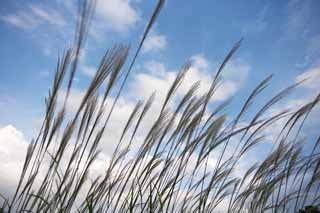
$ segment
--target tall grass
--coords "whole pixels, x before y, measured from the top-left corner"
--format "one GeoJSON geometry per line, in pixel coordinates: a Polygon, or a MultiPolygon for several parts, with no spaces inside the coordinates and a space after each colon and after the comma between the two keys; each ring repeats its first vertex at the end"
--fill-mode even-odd
{"type": "Polygon", "coordinates": [[[305,141],[300,137],[301,129],[313,108],[319,103],[320,95],[300,108],[290,111],[284,110],[272,115],[267,112],[283,98],[294,90],[300,83],[285,88],[263,104],[247,123],[242,122],[244,116],[250,111],[257,98],[270,83],[273,76],[269,76],[256,85],[235,116],[225,114],[225,107],[230,103],[226,102],[216,106],[208,106],[214,96],[221,79],[221,75],[225,66],[240,46],[241,40],[230,50],[213,77],[209,90],[200,97],[196,95],[200,82],[193,84],[190,88],[176,104],[170,104],[192,63],[184,64],[167,93],[157,117],[149,127],[143,127],[147,135],[143,138],[137,138],[138,131],[155,98],[154,94],[146,101],[137,103],[123,128],[121,136],[114,151],[103,175],[91,179],[89,172],[100,152],[99,145],[107,135],[106,129],[110,122],[110,118],[119,99],[144,42],[164,3],[164,0],[159,0],[136,51],[127,69],[123,69],[128,60],[129,46],[118,44],[107,50],[75,113],[71,117],[66,113],[75,74],[78,66],[80,53],[86,39],[95,5],[95,1],[84,1],[79,7],[79,14],[73,46],[67,49],[58,60],[53,84],[46,100],[44,119],[38,136],[29,144],[19,182],[13,196],[9,198],[2,197],[2,211],[7,212],[123,212],[211,212],[222,206],[226,212],[265,212],[294,212],[306,205],[319,205],[320,173],[319,137],[310,152],[303,152],[305,141]],[[267,127],[273,126],[278,120],[286,120],[280,132],[273,140],[274,147],[261,162],[253,164],[239,177],[235,173],[241,159],[258,144],[266,140],[263,135],[267,127]],[[65,82],[66,90],[62,105],[57,102],[65,82]],[[213,168],[208,165],[212,156],[217,158],[213,168]],[[50,158],[49,164],[44,164],[44,158],[50,158]],[[111,107],[107,108],[107,103],[111,103],[111,107]],[[112,99],[110,93],[116,94],[112,99]]]}

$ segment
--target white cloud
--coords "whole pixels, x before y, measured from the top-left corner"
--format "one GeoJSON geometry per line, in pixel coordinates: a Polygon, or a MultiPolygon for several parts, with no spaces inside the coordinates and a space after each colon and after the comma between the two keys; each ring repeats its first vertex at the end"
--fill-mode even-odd
{"type": "MultiPolygon", "coordinates": [[[[104,153],[109,157],[112,153],[117,143],[120,138],[122,131],[136,103],[127,99],[120,97],[115,108],[114,109],[107,126],[100,147],[104,153]]],[[[78,109],[85,93],[86,92],[76,89],[72,89],[67,103],[67,109],[69,114],[75,113],[78,109]]],[[[105,110],[105,117],[108,114],[113,103],[114,99],[110,96],[107,100],[105,110]]],[[[63,89],[58,97],[58,104],[62,107],[66,92],[63,89]]],[[[100,104],[103,98],[100,96],[100,100],[100,104]]],[[[106,117],[103,118],[106,119],[106,117]]]]}
{"type": "Polygon", "coordinates": [[[43,20],[43,21],[53,25],[63,26],[66,25],[66,22],[64,18],[58,11],[51,8],[43,8],[38,5],[29,5],[30,8],[33,15],[37,18],[39,18],[43,20]]]}
{"type": "Polygon", "coordinates": [[[193,67],[195,67],[199,69],[208,69],[209,67],[209,63],[205,57],[203,55],[199,54],[197,55],[195,55],[191,57],[192,63],[193,63],[193,67]]]}
{"type": "MultiPolygon", "coordinates": [[[[176,76],[177,71],[169,71],[164,64],[153,60],[145,63],[144,68],[149,72],[145,73],[139,73],[134,76],[134,80],[129,85],[129,93],[119,99],[118,103],[115,108],[108,125],[100,146],[104,154],[104,158],[108,158],[114,150],[123,128],[137,101],[130,98],[134,97],[140,99],[144,99],[148,98],[152,91],[157,90],[156,100],[142,124],[145,128],[140,129],[148,129],[158,114],[157,113],[168,90],[176,76]]],[[[16,183],[27,148],[27,143],[22,133],[17,130],[12,125],[4,128],[0,129],[0,143],[1,161],[6,163],[2,163],[0,166],[3,171],[9,170],[7,174],[0,176],[1,181],[6,185],[12,189],[16,183]]],[[[199,80],[203,81],[199,91],[199,95],[203,94],[209,87],[211,82],[209,72],[211,65],[209,61],[202,55],[196,55],[192,57],[193,65],[186,77],[177,94],[179,96],[183,95],[189,88],[191,84],[199,80]]],[[[239,63],[231,62],[230,66],[226,67],[226,73],[224,77],[226,81],[221,87],[223,90],[217,100],[223,100],[233,93],[240,85],[235,80],[241,79],[232,76],[242,74],[240,70],[246,70],[248,66],[239,63]],[[237,69],[238,73],[233,70],[237,69]]],[[[70,111],[67,113],[74,113],[79,106],[85,91],[73,89],[70,95],[67,108],[70,111]]],[[[146,131],[141,131],[137,133],[137,142],[146,135],[146,131]]],[[[62,104],[65,96],[65,92],[61,90],[61,94],[58,99],[58,104],[62,104]]],[[[106,112],[108,112],[114,100],[111,96],[107,103],[106,112]]],[[[94,167],[98,170],[104,164],[100,162],[94,167]]],[[[136,147],[139,143],[134,143],[136,147]]],[[[243,78],[245,79],[245,74],[243,78]]]]}
{"type": "Polygon", "coordinates": [[[31,29],[37,26],[38,26],[39,22],[29,15],[24,13],[19,13],[21,14],[14,14],[16,15],[10,14],[12,15],[7,15],[0,17],[1,20],[7,23],[15,26],[19,28],[26,29],[31,29]]]}
{"type": "Polygon", "coordinates": [[[89,77],[93,77],[95,74],[97,70],[95,67],[87,65],[82,65],[81,68],[82,73],[87,76],[89,77]]]}
{"type": "Polygon", "coordinates": [[[131,27],[137,23],[140,19],[140,17],[137,11],[132,5],[131,1],[127,0],[98,0],[97,5],[97,14],[101,16],[106,21],[105,24],[107,24],[110,29],[120,32],[125,32],[131,27]]]}
{"type": "Polygon", "coordinates": [[[296,82],[299,82],[303,80],[307,80],[301,85],[304,87],[310,89],[316,90],[320,90],[320,66],[308,70],[304,72],[296,77],[296,82]]]}
{"type": "MultiPolygon", "coordinates": [[[[1,171],[7,171],[4,175],[0,173],[0,182],[4,183],[0,191],[8,192],[14,188],[19,176],[22,163],[25,155],[27,144],[22,133],[18,131],[12,126],[8,126],[0,129],[0,160],[5,163],[0,164],[1,171]]],[[[160,94],[160,98],[165,95],[176,75],[176,71],[168,71],[165,65],[159,62],[153,60],[145,63],[144,68],[150,72],[146,73],[139,73],[135,76],[135,80],[130,85],[132,94],[146,98],[153,90],[157,89],[160,94]]],[[[93,166],[92,173],[96,173],[102,170],[106,165],[105,163],[112,152],[119,136],[126,121],[134,106],[134,102],[127,99],[128,97],[119,98],[118,104],[111,118],[110,125],[106,131],[105,136],[102,140],[101,146],[104,154],[93,166]]],[[[236,92],[245,80],[250,67],[248,64],[238,61],[231,61],[229,65],[225,69],[223,77],[225,83],[222,82],[220,95],[217,100],[223,100],[236,92]]],[[[202,86],[199,92],[201,95],[210,85],[210,79],[211,63],[202,55],[196,55],[192,57],[194,63],[186,77],[185,82],[181,86],[181,92],[178,92],[178,95],[184,94],[191,84],[198,80],[202,80],[202,86]]],[[[68,110],[75,112],[85,92],[77,90],[72,90],[69,101],[68,110]]],[[[244,158],[234,172],[235,176],[242,176],[248,167],[258,159],[252,158],[244,158]]],[[[216,163],[216,158],[212,157],[208,162],[209,168],[214,168],[216,163]]],[[[113,100],[111,97],[108,102],[107,106],[111,106],[113,100]]],[[[220,206],[222,210],[228,203],[224,203],[220,206]]],[[[197,161],[190,159],[190,166],[197,161]]],[[[153,111],[148,115],[156,116],[153,111]]],[[[151,125],[143,123],[148,127],[151,125]]],[[[139,132],[139,137],[143,134],[139,132]]],[[[292,105],[297,104],[301,103],[292,103],[292,105]]],[[[63,91],[61,96],[64,97],[63,91]]],[[[61,99],[57,100],[61,103],[61,99]]]]}
{"type": "Polygon", "coordinates": [[[65,26],[66,22],[64,16],[61,14],[56,10],[52,8],[45,8],[38,5],[32,4],[27,5],[27,6],[20,10],[15,14],[10,14],[0,17],[1,20],[22,29],[33,29],[37,27],[42,24],[49,24],[59,26],[65,26]]]}
{"type": "MultiPolygon", "coordinates": [[[[134,77],[135,80],[129,85],[131,96],[142,98],[147,98],[153,91],[157,91],[157,97],[160,102],[164,100],[165,96],[176,76],[177,72],[176,70],[168,70],[162,62],[150,61],[145,63],[145,67],[148,72],[143,72],[137,73],[134,77]]],[[[231,61],[225,68],[223,72],[223,78],[219,88],[214,95],[212,101],[220,101],[225,100],[237,92],[244,82],[250,69],[249,65],[243,62],[237,61],[231,61]]],[[[177,96],[181,96],[187,92],[194,83],[200,80],[200,86],[197,95],[200,96],[207,92],[211,84],[213,73],[211,69],[209,61],[202,55],[196,55],[191,57],[193,64],[187,73],[177,92],[177,96]]]]}
{"type": "MultiPolygon", "coordinates": [[[[313,101],[318,93],[320,88],[320,67],[317,67],[310,69],[295,77],[295,83],[305,80],[301,85],[297,87],[297,91],[303,92],[302,96],[289,97],[278,103],[274,106],[266,113],[266,117],[270,117],[275,115],[286,110],[291,110],[289,111],[294,112],[302,107],[307,104],[313,101]]],[[[320,106],[318,103],[313,109],[304,123],[304,127],[300,133],[300,137],[308,137],[310,140],[310,137],[318,136],[318,128],[320,120],[318,119],[320,116],[320,106]]],[[[265,135],[267,136],[267,140],[274,142],[280,132],[290,117],[286,117],[279,120],[273,124],[265,130],[265,135]]],[[[290,136],[294,136],[294,134],[290,136]]],[[[295,129],[294,128],[293,133],[295,129]]]]}
{"type": "MultiPolygon", "coordinates": [[[[29,3],[23,4],[14,11],[10,13],[0,15],[0,21],[25,31],[27,37],[31,39],[40,46],[46,56],[57,55],[58,51],[70,42],[70,38],[72,38],[76,14],[77,16],[77,1],[71,0],[64,1],[58,0],[48,4],[41,4],[29,3]]],[[[95,41],[100,43],[105,40],[105,34],[110,31],[115,32],[128,32],[141,18],[137,9],[132,6],[134,5],[138,5],[138,2],[129,0],[98,0],[97,2],[96,15],[88,35],[95,41]]]]}
{"type": "Polygon", "coordinates": [[[166,73],[166,68],[164,64],[154,60],[150,60],[150,61],[145,62],[143,67],[151,73],[155,75],[162,76],[164,76],[166,73]]]}
{"type": "Polygon", "coordinates": [[[175,73],[171,72],[167,72],[165,75],[161,76],[156,75],[147,73],[139,73],[134,76],[134,82],[136,83],[130,83],[130,92],[132,96],[140,99],[145,99],[150,96],[152,92],[156,91],[157,93],[157,100],[162,101],[163,101],[167,91],[172,83],[175,77],[175,73]]]}
{"type": "Polygon", "coordinates": [[[41,4],[27,3],[22,5],[13,12],[2,15],[0,15],[0,21],[7,23],[7,24],[22,30],[24,31],[24,36],[39,45],[41,49],[46,56],[54,55],[55,57],[57,54],[59,49],[63,48],[69,41],[73,31],[73,27],[70,27],[70,23],[74,20],[72,15],[67,18],[67,14],[63,7],[58,7],[57,5],[45,4],[41,4]]]}
{"type": "Polygon", "coordinates": [[[2,171],[0,174],[0,182],[3,184],[0,184],[0,189],[1,193],[6,193],[3,195],[7,196],[12,195],[14,189],[18,181],[21,171],[23,165],[22,163],[25,157],[28,145],[22,133],[14,128],[12,125],[7,125],[7,126],[0,128],[0,170],[2,171]]]}
{"type": "MultiPolygon", "coordinates": [[[[0,190],[2,195],[6,198],[11,199],[18,183],[23,165],[27,151],[28,145],[29,144],[26,140],[22,132],[21,132],[11,125],[8,125],[0,128],[0,168],[2,172],[0,174],[0,190]]],[[[91,180],[95,177],[103,173],[110,159],[102,153],[99,156],[90,169],[89,176],[91,180]]],[[[50,158],[46,155],[34,184],[33,189],[35,189],[39,186],[44,175],[50,163],[50,158]]],[[[71,155],[73,150],[73,146],[67,146],[64,156],[67,159],[69,159],[71,155]]],[[[65,170],[68,162],[63,159],[61,162],[60,167],[61,171],[65,170]]],[[[83,187],[86,189],[90,186],[88,184],[83,187]]],[[[84,163],[80,164],[80,168],[84,167],[84,163]]],[[[88,153],[84,152],[84,157],[86,157],[88,153]]],[[[73,139],[71,139],[70,143],[73,143],[73,139]]],[[[49,152],[51,152],[51,147],[49,147],[49,152]]],[[[57,146],[53,144],[52,147],[57,146]]],[[[0,203],[1,205],[2,200],[1,198],[0,203]]]]}
{"type": "Polygon", "coordinates": [[[167,44],[167,40],[165,36],[163,35],[151,33],[146,39],[143,45],[142,51],[146,53],[147,52],[154,52],[159,51],[165,49],[165,48],[167,44]]]}

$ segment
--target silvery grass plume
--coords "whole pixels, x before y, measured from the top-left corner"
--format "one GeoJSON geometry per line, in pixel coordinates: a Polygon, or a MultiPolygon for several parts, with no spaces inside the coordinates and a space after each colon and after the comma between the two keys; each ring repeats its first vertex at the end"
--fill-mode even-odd
{"type": "Polygon", "coordinates": [[[300,136],[301,129],[311,112],[320,101],[319,95],[302,107],[290,111],[284,110],[272,115],[267,113],[272,107],[299,86],[300,82],[281,90],[262,105],[248,122],[242,123],[243,118],[255,102],[256,97],[261,95],[273,77],[269,76],[256,85],[235,116],[227,115],[223,109],[231,103],[225,102],[209,107],[209,103],[218,88],[224,67],[240,47],[242,39],[233,46],[213,76],[210,88],[200,97],[195,95],[201,82],[194,83],[176,104],[170,104],[193,62],[188,62],[182,66],[166,95],[156,119],[147,127],[141,125],[156,98],[154,93],[147,100],[137,102],[130,115],[123,129],[116,147],[102,174],[92,177],[90,171],[99,155],[99,144],[104,143],[103,138],[108,137],[106,130],[112,115],[144,42],[165,1],[159,0],[139,43],[138,47],[133,54],[133,58],[128,63],[129,45],[117,44],[107,50],[101,61],[91,82],[88,86],[76,111],[72,116],[67,116],[67,109],[74,78],[78,68],[80,53],[85,43],[95,7],[95,1],[84,0],[79,6],[78,17],[73,45],[58,59],[54,80],[45,102],[45,113],[42,126],[36,138],[30,142],[21,173],[14,195],[9,198],[2,196],[1,212],[211,212],[222,208],[227,212],[295,212],[307,205],[320,206],[320,152],[319,148],[320,138],[316,140],[310,152],[303,152],[305,141],[300,136]],[[251,165],[242,176],[235,175],[236,168],[249,150],[266,140],[264,136],[265,130],[280,120],[285,120],[280,132],[273,142],[274,146],[262,161],[251,165]],[[62,105],[57,104],[57,100],[65,83],[66,87],[62,105]],[[142,138],[136,136],[142,127],[146,135],[142,138]],[[212,167],[210,162],[213,156],[217,159],[212,167]],[[128,68],[124,69],[126,62],[128,68]]]}

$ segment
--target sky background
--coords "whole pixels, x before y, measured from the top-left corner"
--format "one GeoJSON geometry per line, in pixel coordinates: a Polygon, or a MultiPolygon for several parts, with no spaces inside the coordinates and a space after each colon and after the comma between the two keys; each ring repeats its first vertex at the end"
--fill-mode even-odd
{"type": "MultiPolygon", "coordinates": [[[[306,78],[310,78],[297,89],[295,93],[276,106],[275,111],[288,107],[294,108],[315,97],[320,91],[320,0],[270,0],[230,1],[206,0],[196,1],[168,0],[144,45],[116,111],[114,128],[118,128],[126,119],[137,100],[146,98],[157,89],[157,104],[161,102],[177,71],[184,63],[191,59],[194,63],[181,88],[180,96],[196,81],[201,80],[200,96],[209,86],[211,78],[220,63],[231,48],[240,38],[244,38],[242,45],[223,73],[223,83],[213,100],[212,104],[232,98],[232,103],[226,110],[232,114],[237,112],[251,91],[259,82],[270,74],[275,74],[271,85],[258,100],[257,106],[279,90],[306,78]]],[[[15,156],[11,153],[19,149],[21,141],[29,141],[36,133],[42,120],[45,97],[51,84],[57,59],[72,41],[76,11],[76,0],[52,0],[36,1],[2,0],[0,4],[0,142],[1,162],[8,161],[19,163],[20,155],[15,156]]],[[[132,43],[131,55],[138,42],[157,1],[137,0],[99,0],[95,17],[92,23],[87,44],[82,53],[69,108],[71,111],[76,107],[104,52],[116,42],[132,43]]],[[[309,136],[318,134],[320,112],[317,108],[307,125],[309,136]]],[[[2,164],[3,167],[9,167],[14,164],[2,164]]],[[[16,174],[18,170],[11,173],[16,174]]]]}

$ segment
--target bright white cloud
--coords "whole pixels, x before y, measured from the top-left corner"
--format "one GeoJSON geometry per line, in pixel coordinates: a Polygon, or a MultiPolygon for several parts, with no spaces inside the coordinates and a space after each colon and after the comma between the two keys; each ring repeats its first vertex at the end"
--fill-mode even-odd
{"type": "Polygon", "coordinates": [[[197,54],[199,55],[195,55],[191,57],[191,60],[193,64],[193,67],[195,67],[199,69],[207,69],[209,68],[209,64],[208,60],[203,56],[205,55],[197,54]]]}
{"type": "Polygon", "coordinates": [[[137,10],[132,6],[132,2],[128,0],[98,0],[97,5],[97,14],[101,16],[106,21],[105,24],[107,24],[110,29],[120,32],[125,32],[131,27],[134,25],[141,19],[139,15],[137,10]]]}
{"type": "MultiPolygon", "coordinates": [[[[104,136],[102,140],[100,148],[102,148],[102,150],[107,156],[111,155],[120,138],[123,129],[136,103],[124,98],[120,97],[118,100],[116,107],[115,107],[108,123],[107,128],[105,131],[104,136]]],[[[72,89],[67,103],[67,109],[69,114],[73,114],[77,111],[84,96],[85,92],[77,89],[72,89]]],[[[105,117],[108,113],[109,112],[114,100],[111,96],[107,100],[105,110],[105,117]]],[[[58,97],[58,103],[61,107],[63,105],[64,99],[66,93],[63,89],[58,97]]],[[[103,97],[99,97],[101,102],[103,97]]]]}
{"type": "Polygon", "coordinates": [[[166,45],[167,45],[167,41],[165,36],[164,35],[156,34],[150,34],[146,39],[143,45],[142,51],[146,53],[147,52],[154,52],[159,51],[165,49],[166,45]]]}
{"type": "MultiPolygon", "coordinates": [[[[176,76],[177,72],[176,70],[168,70],[163,63],[153,61],[148,61],[144,66],[148,72],[140,72],[134,76],[135,80],[130,85],[130,92],[134,97],[143,98],[147,98],[153,91],[157,91],[157,97],[160,101],[164,100],[165,96],[176,76]]],[[[176,95],[181,96],[187,92],[194,83],[200,80],[200,86],[197,95],[200,96],[207,92],[211,84],[213,73],[211,69],[209,61],[202,55],[196,55],[191,57],[193,64],[187,73],[176,95]]],[[[238,61],[231,61],[225,68],[222,81],[219,88],[214,95],[212,100],[220,101],[225,100],[238,91],[244,82],[250,69],[248,64],[238,61]]]]}
{"type": "MultiPolygon", "coordinates": [[[[296,75],[295,81],[296,83],[305,80],[297,89],[301,91],[309,90],[302,96],[289,97],[278,103],[269,110],[266,115],[268,118],[286,110],[289,110],[293,112],[299,109],[305,105],[315,100],[316,96],[319,91],[320,79],[320,67],[315,67],[304,72],[297,76],[296,75]]],[[[301,132],[300,135],[304,137],[305,136],[309,138],[318,135],[318,128],[320,120],[318,119],[320,116],[320,107],[318,103],[312,110],[304,124],[304,127],[301,132]]],[[[288,120],[289,116],[279,120],[275,123],[268,127],[265,131],[265,135],[267,136],[267,140],[271,141],[275,141],[285,124],[288,120]]]]}
{"type": "MultiPolygon", "coordinates": [[[[103,138],[100,145],[103,152],[101,159],[94,165],[93,170],[98,171],[105,167],[105,163],[112,153],[122,132],[124,126],[137,101],[130,98],[134,97],[140,99],[147,99],[151,93],[156,90],[157,94],[155,102],[141,125],[145,127],[140,129],[148,129],[154,121],[158,114],[159,108],[167,92],[176,76],[177,71],[168,71],[165,65],[156,61],[149,61],[144,64],[144,68],[149,72],[145,73],[139,73],[134,76],[135,80],[129,84],[130,89],[128,94],[120,98],[112,115],[103,138]]],[[[24,138],[23,134],[10,125],[0,129],[0,159],[3,162],[0,166],[1,171],[9,171],[4,175],[0,175],[0,181],[4,184],[6,188],[1,188],[1,191],[9,192],[6,194],[11,194],[18,179],[28,144],[24,138]]],[[[177,93],[177,96],[180,96],[188,90],[191,84],[199,80],[202,81],[199,95],[203,94],[209,87],[211,82],[209,77],[210,62],[202,55],[196,55],[192,57],[193,64],[183,83],[177,93]]],[[[244,74],[239,71],[243,70],[248,71],[247,65],[240,65],[233,62],[226,69],[226,73],[224,77],[227,81],[220,86],[224,88],[217,100],[223,100],[239,88],[239,83],[234,81],[241,78],[232,77],[232,73],[238,73],[233,69],[237,69],[242,76],[244,74]]],[[[75,90],[71,91],[67,107],[70,113],[74,113],[79,106],[85,91],[75,90]]],[[[135,147],[141,142],[147,131],[138,131],[136,140],[134,143],[135,147]]],[[[61,94],[58,99],[58,104],[62,104],[65,96],[65,92],[61,90],[61,94]]],[[[108,112],[114,100],[113,98],[109,98],[107,105],[106,112],[108,112]]]]}
{"type": "MultiPolygon", "coordinates": [[[[29,144],[26,140],[22,132],[21,132],[11,125],[8,125],[0,128],[0,168],[2,172],[0,174],[0,188],[1,194],[10,200],[11,199],[20,177],[21,172],[27,151],[28,145],[29,144]]],[[[97,159],[90,169],[89,176],[90,179],[94,179],[98,175],[102,174],[104,170],[108,164],[109,160],[108,156],[101,153],[97,159]]],[[[39,186],[44,175],[48,167],[50,162],[50,158],[46,155],[43,162],[43,167],[40,167],[39,174],[34,184],[34,190],[39,186]]],[[[66,159],[69,159],[71,155],[73,150],[73,146],[67,146],[66,148],[65,155],[66,159]]],[[[67,161],[63,160],[61,165],[60,163],[60,169],[65,170],[67,165],[67,161]]],[[[80,164],[80,168],[84,167],[84,163],[80,164]]],[[[85,185],[84,188],[87,189],[90,185],[85,185]]],[[[84,155],[86,158],[87,154],[85,151],[84,155]]],[[[50,151],[52,147],[49,147],[49,153],[50,151]]],[[[73,140],[72,138],[71,142],[72,144],[73,140]]],[[[0,200],[1,205],[2,200],[0,200]]]]}
{"type": "Polygon", "coordinates": [[[154,60],[150,60],[150,61],[145,62],[143,67],[151,73],[155,75],[162,76],[164,76],[166,73],[166,68],[164,64],[154,60]]]}
{"type": "Polygon", "coordinates": [[[12,195],[14,189],[18,181],[21,171],[23,165],[22,163],[25,157],[28,145],[22,133],[14,128],[12,125],[7,125],[7,126],[0,128],[0,170],[2,171],[0,174],[0,189],[1,193],[6,193],[3,195],[7,196],[12,195]]]}
{"type": "Polygon", "coordinates": [[[304,87],[310,89],[319,90],[320,88],[320,67],[317,67],[310,69],[304,72],[296,77],[296,82],[299,82],[303,80],[307,80],[301,85],[304,87]]]}

